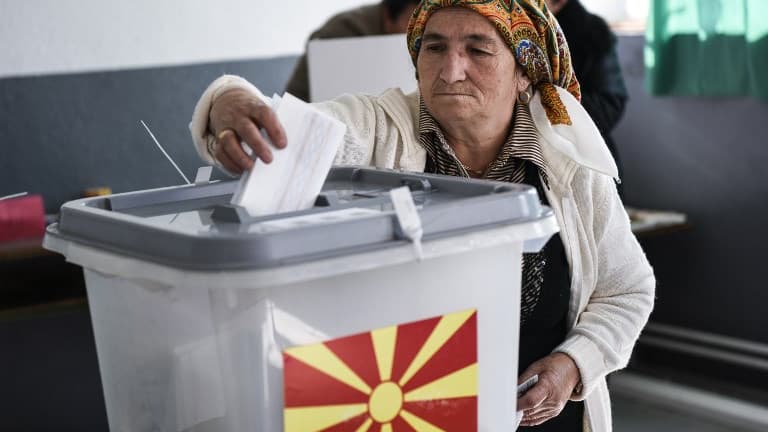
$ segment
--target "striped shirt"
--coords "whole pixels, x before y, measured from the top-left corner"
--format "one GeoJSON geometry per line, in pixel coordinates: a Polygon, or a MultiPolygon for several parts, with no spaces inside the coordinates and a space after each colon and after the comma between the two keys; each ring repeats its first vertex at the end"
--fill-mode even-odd
{"type": "MultiPolygon", "coordinates": [[[[546,173],[536,128],[527,105],[518,102],[515,106],[511,128],[506,140],[499,153],[483,173],[483,178],[490,180],[518,183],[541,183],[531,185],[537,187],[547,185],[546,173]],[[533,166],[541,178],[541,182],[537,182],[536,176],[526,175],[533,166]]],[[[425,172],[470,178],[470,174],[448,143],[439,125],[421,100],[419,111],[418,133],[419,141],[428,154],[425,172]]],[[[539,300],[544,281],[544,270],[546,259],[543,252],[523,254],[521,293],[521,324],[532,315],[539,300]]],[[[539,190],[540,196],[544,196],[543,191],[539,190]]]]}

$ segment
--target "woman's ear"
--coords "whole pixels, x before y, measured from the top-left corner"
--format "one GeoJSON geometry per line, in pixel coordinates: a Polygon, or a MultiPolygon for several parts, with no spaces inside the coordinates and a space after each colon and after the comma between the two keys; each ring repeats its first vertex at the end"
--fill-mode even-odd
{"type": "Polygon", "coordinates": [[[522,68],[518,69],[517,82],[517,91],[522,92],[528,89],[531,85],[531,81],[528,77],[526,73],[522,71],[522,68]]]}

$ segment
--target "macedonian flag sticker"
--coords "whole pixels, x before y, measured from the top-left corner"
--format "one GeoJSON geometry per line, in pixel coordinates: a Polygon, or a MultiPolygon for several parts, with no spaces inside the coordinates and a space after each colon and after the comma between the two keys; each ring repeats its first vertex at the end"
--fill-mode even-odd
{"type": "Polygon", "coordinates": [[[424,432],[455,431],[466,432],[477,431],[477,310],[468,310],[425,320],[379,329],[318,344],[291,348],[284,352],[284,382],[285,392],[284,427],[286,432],[308,432],[312,431],[335,432],[394,432],[415,431],[424,432]]]}

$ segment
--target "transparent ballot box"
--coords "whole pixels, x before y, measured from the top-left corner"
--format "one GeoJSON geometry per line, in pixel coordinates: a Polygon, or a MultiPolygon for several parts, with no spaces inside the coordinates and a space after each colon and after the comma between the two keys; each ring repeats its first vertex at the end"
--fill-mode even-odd
{"type": "Polygon", "coordinates": [[[248,431],[397,430],[494,431],[514,429],[517,380],[521,253],[539,250],[558,228],[551,210],[540,205],[535,189],[528,186],[367,168],[333,167],[312,210],[257,217],[229,204],[238,182],[214,182],[77,200],[62,205],[60,222],[48,228],[44,245],[83,267],[111,431],[248,431]],[[421,249],[404,235],[393,207],[390,190],[408,186],[423,228],[421,249]]]}

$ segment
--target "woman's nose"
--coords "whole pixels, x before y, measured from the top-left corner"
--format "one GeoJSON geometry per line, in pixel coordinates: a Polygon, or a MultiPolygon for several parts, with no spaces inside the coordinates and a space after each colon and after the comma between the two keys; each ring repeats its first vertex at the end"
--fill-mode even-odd
{"type": "Polygon", "coordinates": [[[457,52],[451,52],[443,57],[443,62],[440,75],[440,78],[447,83],[452,83],[462,81],[466,79],[466,57],[457,52]]]}

